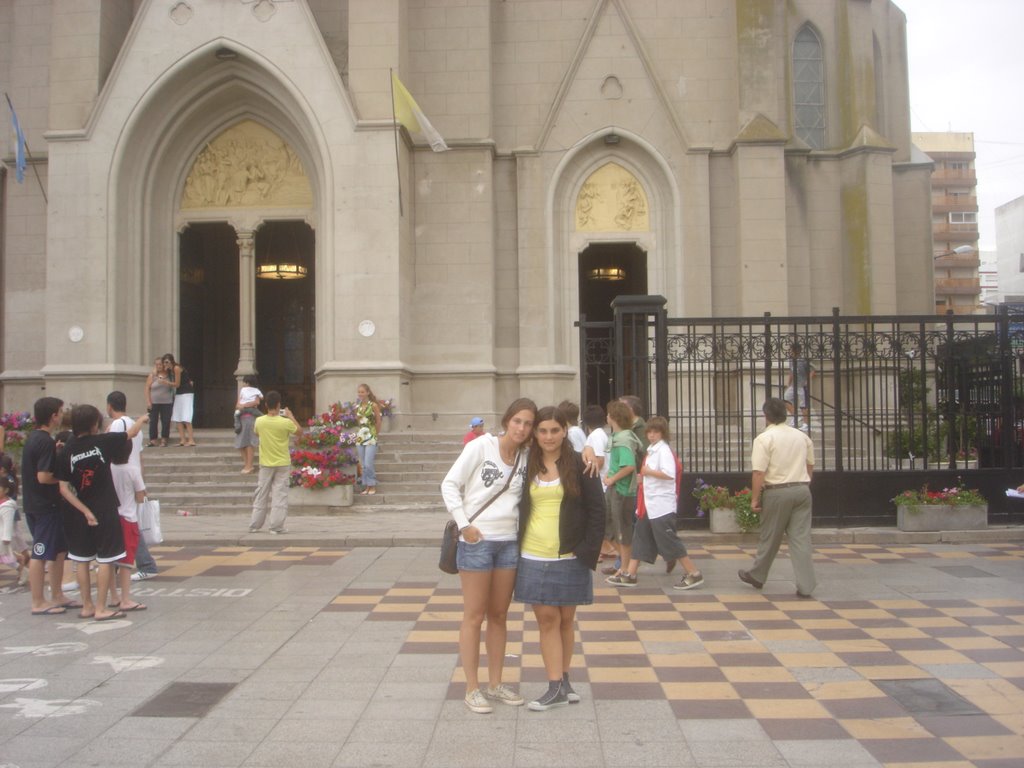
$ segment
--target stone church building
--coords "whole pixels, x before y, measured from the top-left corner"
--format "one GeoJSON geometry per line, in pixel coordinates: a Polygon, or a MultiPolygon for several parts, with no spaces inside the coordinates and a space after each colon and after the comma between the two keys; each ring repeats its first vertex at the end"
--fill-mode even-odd
{"type": "Polygon", "coordinates": [[[354,394],[360,381],[396,401],[400,427],[462,427],[473,414],[493,418],[520,393],[543,403],[579,397],[578,318],[611,319],[610,300],[620,294],[661,294],[672,317],[785,315],[929,312],[933,310],[929,162],[910,142],[905,16],[888,0],[0,0],[0,78],[17,112],[31,152],[23,183],[15,182],[15,137],[5,114],[0,146],[5,168],[2,184],[2,410],[24,409],[43,393],[99,405],[110,389],[123,388],[139,411],[143,383],[154,357],[171,351],[194,373],[199,426],[228,426],[239,376],[255,372],[302,416],[354,394]],[[394,130],[390,69],[401,79],[450,148],[434,153],[422,135],[394,130]]]}

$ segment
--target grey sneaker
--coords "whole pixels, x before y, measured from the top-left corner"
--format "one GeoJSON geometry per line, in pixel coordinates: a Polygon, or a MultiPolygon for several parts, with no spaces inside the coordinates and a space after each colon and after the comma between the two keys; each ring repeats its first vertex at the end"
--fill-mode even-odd
{"type": "Polygon", "coordinates": [[[569,704],[566,693],[560,685],[554,692],[549,691],[536,700],[532,701],[527,705],[529,710],[534,711],[545,711],[552,708],[569,704]]]}
{"type": "Polygon", "coordinates": [[[467,708],[474,713],[483,714],[488,714],[493,712],[493,708],[487,700],[480,689],[476,689],[465,696],[464,702],[467,708]]]}
{"type": "Polygon", "coordinates": [[[260,528],[252,526],[250,526],[249,529],[249,533],[252,534],[258,533],[262,530],[260,528]]]}
{"type": "Polygon", "coordinates": [[[485,695],[488,699],[492,699],[511,706],[520,706],[525,703],[525,699],[509,685],[503,683],[495,688],[487,688],[485,695]]]}
{"type": "Polygon", "coordinates": [[[679,583],[674,585],[673,588],[679,590],[687,590],[701,586],[704,582],[704,577],[700,571],[696,571],[683,577],[679,583]]]}
{"type": "Polygon", "coordinates": [[[288,529],[283,528],[281,529],[269,529],[269,532],[276,535],[288,533],[288,529]]]}
{"type": "Polygon", "coordinates": [[[606,579],[606,583],[616,586],[627,587],[637,587],[637,577],[624,573],[620,574],[614,575],[606,579]]]}

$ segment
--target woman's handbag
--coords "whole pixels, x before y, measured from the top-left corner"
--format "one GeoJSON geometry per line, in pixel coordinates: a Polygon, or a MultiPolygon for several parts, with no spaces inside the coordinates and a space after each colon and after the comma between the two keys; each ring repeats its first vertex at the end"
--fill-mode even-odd
{"type": "Polygon", "coordinates": [[[160,544],[164,541],[160,523],[160,501],[147,498],[139,504],[137,510],[139,531],[147,545],[155,545],[160,544]]]}
{"type": "MultiPolygon", "coordinates": [[[[439,562],[439,570],[449,574],[458,574],[457,561],[457,548],[460,532],[457,523],[453,520],[449,520],[446,524],[443,532],[439,562]]],[[[507,490],[518,468],[520,453],[518,453],[512,469],[503,487],[468,519],[469,525],[503,493],[507,490]]]]}

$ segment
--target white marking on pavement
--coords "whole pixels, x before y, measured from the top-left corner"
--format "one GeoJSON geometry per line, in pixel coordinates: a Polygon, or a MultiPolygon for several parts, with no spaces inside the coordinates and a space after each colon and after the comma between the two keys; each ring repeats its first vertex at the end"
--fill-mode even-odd
{"type": "Polygon", "coordinates": [[[62,717],[83,714],[88,708],[101,706],[99,701],[84,699],[61,699],[49,700],[25,698],[16,698],[12,703],[0,704],[0,708],[20,710],[15,713],[15,717],[33,718],[54,717],[62,717]]]}
{"type": "Polygon", "coordinates": [[[163,664],[165,659],[160,657],[146,656],[98,656],[93,659],[92,664],[110,664],[116,674],[128,670],[140,670],[147,669],[159,666],[163,664]]]}
{"type": "Polygon", "coordinates": [[[40,657],[63,655],[80,652],[87,650],[88,646],[84,643],[72,642],[64,643],[53,643],[45,645],[35,646],[28,646],[6,647],[0,655],[25,654],[40,657]]]}
{"type": "Polygon", "coordinates": [[[127,628],[133,625],[133,622],[126,619],[114,619],[110,620],[81,622],[73,623],[58,623],[56,626],[60,629],[74,629],[88,635],[96,634],[110,630],[127,628]]]}
{"type": "Polygon", "coordinates": [[[133,587],[131,591],[133,597],[151,597],[155,596],[166,597],[223,597],[236,598],[248,596],[254,590],[247,588],[195,588],[191,589],[162,587],[133,587]]]}
{"type": "Polygon", "coordinates": [[[44,679],[26,678],[11,678],[7,679],[0,679],[0,694],[21,691],[25,691],[36,690],[47,686],[48,682],[44,679]]]}

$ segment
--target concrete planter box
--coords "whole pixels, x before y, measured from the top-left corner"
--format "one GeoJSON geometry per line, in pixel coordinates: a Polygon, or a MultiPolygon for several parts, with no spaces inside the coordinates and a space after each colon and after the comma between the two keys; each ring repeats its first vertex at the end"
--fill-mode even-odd
{"type": "Polygon", "coordinates": [[[728,508],[712,508],[710,515],[710,529],[712,533],[741,533],[742,531],[735,518],[735,510],[728,508]]]}
{"type": "Polygon", "coordinates": [[[326,514],[333,508],[347,507],[353,505],[354,495],[354,485],[342,485],[328,488],[312,489],[297,487],[289,487],[289,497],[288,501],[290,510],[301,510],[307,513],[319,513],[326,514]]]}
{"type": "Polygon", "coordinates": [[[902,505],[897,508],[897,528],[903,531],[938,531],[981,530],[987,528],[988,505],[951,506],[947,505],[902,505]]]}

